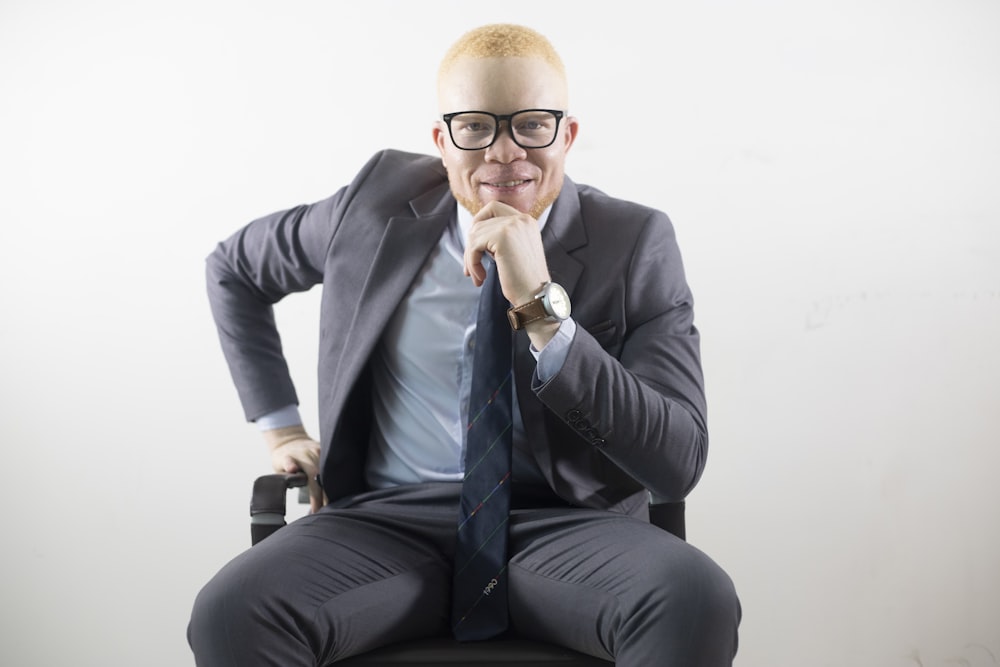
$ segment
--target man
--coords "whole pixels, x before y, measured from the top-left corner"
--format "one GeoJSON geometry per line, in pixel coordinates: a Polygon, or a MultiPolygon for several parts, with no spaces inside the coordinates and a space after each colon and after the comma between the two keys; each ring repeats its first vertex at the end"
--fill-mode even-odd
{"type": "Polygon", "coordinates": [[[257,219],[218,247],[208,260],[209,292],[223,347],[248,418],[261,426],[277,471],[303,471],[315,481],[310,490],[314,511],[236,558],[205,587],[197,599],[188,635],[199,665],[322,665],[402,639],[464,631],[452,597],[459,498],[465,477],[466,424],[478,420],[469,408],[476,340],[486,338],[475,322],[482,284],[498,281],[513,327],[513,469],[511,506],[501,521],[507,541],[502,571],[478,596],[502,600],[501,625],[480,636],[507,631],[557,643],[631,667],[729,665],[735,652],[739,604],[727,574],[697,549],[648,523],[648,501],[683,499],[701,476],[707,450],[706,413],[692,303],[670,221],[658,211],[615,199],[564,177],[564,160],[578,133],[578,120],[567,114],[568,92],[562,62],[544,37],[522,26],[494,25],[473,30],[458,41],[443,59],[437,84],[441,115],[431,131],[441,159],[389,151],[376,155],[349,185],[327,200],[257,219]],[[319,362],[320,441],[312,441],[302,427],[270,306],[282,296],[323,284],[319,362]]]}

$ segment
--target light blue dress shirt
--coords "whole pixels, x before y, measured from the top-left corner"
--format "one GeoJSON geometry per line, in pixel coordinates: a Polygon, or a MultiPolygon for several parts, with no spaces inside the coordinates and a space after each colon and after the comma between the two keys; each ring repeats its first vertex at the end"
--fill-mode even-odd
{"type": "MultiPolygon", "coordinates": [[[[373,489],[422,482],[462,480],[468,400],[470,390],[479,290],[463,272],[464,243],[472,223],[471,213],[457,206],[457,214],[426,262],[387,327],[372,356],[374,422],[367,464],[367,482],[373,489]]],[[[577,326],[571,318],[563,322],[554,338],[540,351],[531,348],[537,362],[536,373],[543,382],[560,370],[577,326]]],[[[527,449],[525,430],[515,400],[514,421],[514,479],[520,482],[539,482],[543,479],[527,449]]],[[[290,405],[258,418],[257,424],[263,430],[302,424],[296,405],[290,405]]],[[[549,209],[538,220],[543,228],[548,217],[549,209]]]]}

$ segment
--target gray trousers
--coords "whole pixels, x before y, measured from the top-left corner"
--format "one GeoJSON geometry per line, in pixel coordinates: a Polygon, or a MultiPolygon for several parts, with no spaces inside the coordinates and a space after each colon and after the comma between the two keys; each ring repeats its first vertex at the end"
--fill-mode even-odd
{"type": "MultiPolygon", "coordinates": [[[[199,667],[262,665],[279,667],[324,665],[396,641],[448,633],[453,549],[460,484],[425,484],[365,493],[296,521],[232,560],[202,589],[195,602],[187,636],[199,667]]],[[[510,522],[509,609],[512,633],[561,645],[616,662],[617,667],[712,667],[733,664],[741,609],[732,582],[722,569],[695,547],[642,520],[604,511],[565,507],[513,510],[510,522]]]]}

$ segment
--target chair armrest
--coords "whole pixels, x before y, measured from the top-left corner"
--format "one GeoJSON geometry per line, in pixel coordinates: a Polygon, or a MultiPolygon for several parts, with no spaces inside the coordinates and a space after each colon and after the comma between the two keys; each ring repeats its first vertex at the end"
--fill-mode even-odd
{"type": "Polygon", "coordinates": [[[677,502],[651,503],[649,507],[650,524],[651,523],[683,540],[686,540],[685,501],[675,501],[677,502]]]}
{"type": "Polygon", "coordinates": [[[307,484],[306,476],[302,473],[286,474],[275,473],[261,476],[254,481],[250,506],[251,528],[251,543],[256,544],[286,524],[285,520],[287,491],[292,488],[300,488],[299,502],[303,501],[301,495],[307,484]]]}

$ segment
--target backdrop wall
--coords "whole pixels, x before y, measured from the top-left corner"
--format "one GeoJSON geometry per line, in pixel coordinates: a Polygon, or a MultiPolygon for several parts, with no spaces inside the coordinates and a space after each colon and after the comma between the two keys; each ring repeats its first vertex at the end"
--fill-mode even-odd
{"type": "MultiPolygon", "coordinates": [[[[570,69],[572,111],[582,123],[567,169],[573,179],[663,209],[674,219],[695,298],[709,392],[712,445],[706,476],[689,500],[689,537],[733,574],[745,609],[738,666],[762,667],[996,664],[1000,656],[1000,426],[1000,39],[1000,5],[986,0],[799,0],[505,4],[438,1],[153,2],[5,0],[0,6],[0,279],[4,294],[0,332],[0,431],[3,450],[3,566],[0,570],[0,664],[21,666],[193,665],[183,634],[196,590],[226,561],[247,546],[248,483],[269,466],[260,437],[242,420],[204,297],[203,260],[215,243],[255,216],[328,196],[383,146],[431,152],[434,74],[445,48],[467,28],[493,20],[527,23],[551,37],[570,69]]],[[[280,303],[279,316],[308,425],[315,433],[316,292],[280,303]]]]}

